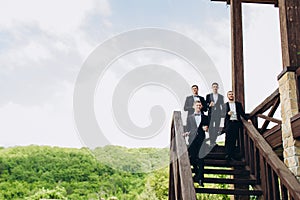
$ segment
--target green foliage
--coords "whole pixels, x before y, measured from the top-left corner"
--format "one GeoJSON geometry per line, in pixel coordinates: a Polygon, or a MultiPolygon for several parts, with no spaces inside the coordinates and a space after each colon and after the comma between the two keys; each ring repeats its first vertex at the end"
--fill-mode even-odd
{"type": "MultiPolygon", "coordinates": [[[[169,163],[169,149],[141,148],[132,149],[116,146],[109,146],[98,148],[92,151],[86,148],[77,149],[73,148],[65,148],[42,146],[28,146],[26,147],[0,148],[0,200],[16,200],[25,199],[32,200],[44,198],[46,199],[91,200],[97,200],[101,199],[108,200],[163,200],[168,199],[169,173],[168,165],[169,163]]],[[[217,195],[207,195],[201,194],[198,199],[228,199],[227,196],[217,195]]]]}
{"type": "Polygon", "coordinates": [[[169,169],[170,168],[166,167],[165,168],[155,171],[151,174],[150,173],[149,179],[151,187],[154,189],[157,198],[161,200],[165,200],[168,199],[169,178],[169,169]]]}
{"type": "Polygon", "coordinates": [[[48,199],[53,199],[66,200],[66,194],[67,194],[65,189],[60,187],[56,187],[56,188],[51,190],[43,188],[39,190],[33,195],[25,199],[29,200],[33,200],[48,199]]]}
{"type": "Polygon", "coordinates": [[[107,199],[114,196],[119,200],[126,199],[136,199],[138,195],[142,192],[144,187],[146,174],[142,173],[135,173],[121,172],[108,166],[107,163],[101,164],[89,150],[85,148],[80,149],[39,146],[28,146],[26,147],[17,147],[0,149],[0,199],[10,200],[11,199],[26,199],[51,198],[76,200],[85,199],[98,199],[101,197],[107,199]]]}
{"type": "Polygon", "coordinates": [[[96,148],[93,152],[98,160],[102,163],[107,165],[117,170],[119,170],[134,173],[148,173],[161,168],[168,166],[169,162],[169,149],[167,148],[160,149],[156,148],[132,148],[132,149],[124,147],[118,146],[107,146],[101,147],[96,148]]]}

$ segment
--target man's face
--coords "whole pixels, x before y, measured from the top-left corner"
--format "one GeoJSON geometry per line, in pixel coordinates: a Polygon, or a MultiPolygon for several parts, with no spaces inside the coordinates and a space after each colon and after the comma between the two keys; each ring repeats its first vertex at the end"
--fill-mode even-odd
{"type": "Polygon", "coordinates": [[[228,99],[231,101],[235,100],[234,99],[234,93],[233,92],[229,92],[227,95],[228,99]]]}
{"type": "Polygon", "coordinates": [[[198,88],[196,87],[192,87],[192,91],[194,95],[197,95],[198,93],[198,88]]]}
{"type": "Polygon", "coordinates": [[[218,87],[219,89],[218,85],[214,84],[213,86],[212,84],[212,89],[214,93],[218,93],[218,87]]]}
{"type": "Polygon", "coordinates": [[[198,102],[194,104],[194,108],[196,113],[199,113],[200,112],[202,108],[202,104],[199,102],[198,102]]]}

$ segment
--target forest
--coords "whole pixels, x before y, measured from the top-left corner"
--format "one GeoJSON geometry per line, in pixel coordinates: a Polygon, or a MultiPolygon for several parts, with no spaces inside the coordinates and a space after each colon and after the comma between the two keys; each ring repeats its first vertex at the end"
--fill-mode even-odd
{"type": "MultiPolygon", "coordinates": [[[[161,200],[168,199],[168,180],[169,148],[164,148],[160,149],[156,148],[129,148],[117,146],[109,146],[101,147],[91,150],[87,148],[80,148],[82,149],[30,145],[32,146],[24,146],[5,148],[0,148],[0,200],[12,200],[21,199],[30,200],[51,199],[74,200],[161,200]]],[[[227,199],[227,197],[221,196],[210,196],[200,195],[197,199],[227,199]]]]}

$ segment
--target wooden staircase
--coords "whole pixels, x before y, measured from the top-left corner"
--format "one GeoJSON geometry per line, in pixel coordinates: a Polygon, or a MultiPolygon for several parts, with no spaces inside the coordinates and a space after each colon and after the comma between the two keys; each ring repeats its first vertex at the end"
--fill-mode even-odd
{"type": "Polygon", "coordinates": [[[195,182],[195,189],[196,193],[222,194],[231,195],[254,196],[259,196],[263,194],[258,182],[254,176],[250,174],[250,168],[246,164],[245,160],[229,161],[225,159],[225,151],[224,146],[215,146],[209,154],[205,158],[205,177],[204,181],[205,187],[201,187],[195,182]],[[235,185],[243,186],[244,189],[234,189],[235,185]]]}
{"type": "Polygon", "coordinates": [[[280,159],[267,141],[263,136],[253,125],[243,121],[245,132],[239,139],[240,143],[238,149],[240,159],[236,161],[226,161],[225,156],[224,147],[220,146],[215,147],[205,158],[205,172],[204,187],[200,187],[198,183],[193,182],[193,176],[186,145],[183,136],[183,126],[180,111],[175,111],[173,117],[171,129],[170,156],[169,196],[169,200],[196,200],[196,193],[222,194],[233,195],[237,199],[244,196],[245,198],[256,197],[267,200],[289,200],[300,200],[300,183],[280,159]],[[228,188],[224,187],[220,187],[220,184],[229,186],[228,188]]]}

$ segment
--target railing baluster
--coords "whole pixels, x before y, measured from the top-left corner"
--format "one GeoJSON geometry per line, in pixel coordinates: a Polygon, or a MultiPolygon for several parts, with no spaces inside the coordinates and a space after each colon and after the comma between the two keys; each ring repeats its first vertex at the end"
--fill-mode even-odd
{"type": "Polygon", "coordinates": [[[252,140],[250,140],[250,148],[249,152],[250,156],[250,168],[251,174],[255,174],[254,163],[253,164],[254,156],[254,145],[252,140]]]}
{"type": "Polygon", "coordinates": [[[278,177],[274,171],[272,170],[271,172],[272,180],[273,196],[273,197],[275,200],[279,199],[278,200],[280,199],[279,188],[279,184],[278,177]]]}
{"type": "Polygon", "coordinates": [[[265,200],[268,200],[267,190],[266,181],[265,164],[264,157],[263,158],[262,154],[260,154],[260,171],[262,186],[264,197],[265,200]]]}
{"type": "Polygon", "coordinates": [[[255,146],[254,151],[255,158],[254,156],[254,158],[255,174],[254,174],[256,178],[257,184],[261,184],[259,169],[259,152],[257,148],[255,146]]]}
{"type": "Polygon", "coordinates": [[[291,172],[279,158],[270,146],[262,136],[255,128],[254,126],[243,120],[244,126],[247,131],[250,141],[250,145],[253,144],[257,150],[259,157],[259,169],[257,173],[260,173],[261,183],[262,188],[265,200],[269,200],[279,199],[279,196],[281,195],[281,200],[282,199],[292,199],[300,200],[300,183],[296,178],[291,172]],[[278,178],[280,178],[281,190],[281,194],[279,193],[279,187],[278,178]]]}
{"type": "Polygon", "coordinates": [[[288,195],[287,188],[281,183],[280,182],[281,190],[281,199],[284,200],[288,200],[288,195]]]}
{"type": "Polygon", "coordinates": [[[274,188],[273,189],[272,179],[271,168],[266,162],[266,170],[267,176],[266,181],[268,194],[268,198],[271,200],[275,200],[273,196],[273,192],[274,188]]]}

